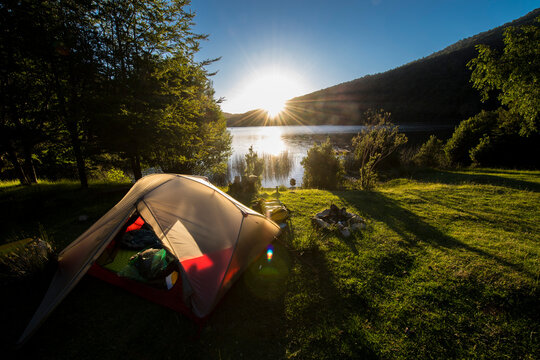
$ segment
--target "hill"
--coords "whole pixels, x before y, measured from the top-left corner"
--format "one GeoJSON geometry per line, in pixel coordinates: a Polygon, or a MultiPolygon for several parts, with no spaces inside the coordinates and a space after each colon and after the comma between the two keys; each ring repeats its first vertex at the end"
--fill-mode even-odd
{"type": "Polygon", "coordinates": [[[261,126],[266,125],[269,119],[266,111],[261,109],[254,109],[256,110],[251,110],[245,113],[240,114],[236,114],[224,113],[225,118],[227,122],[227,126],[261,126]]]}
{"type": "MultiPolygon", "coordinates": [[[[426,57],[385,72],[364,77],[291,99],[287,104],[285,115],[280,119],[282,124],[362,124],[362,113],[371,108],[383,108],[392,113],[394,121],[398,123],[455,124],[477,113],[483,108],[489,109],[496,106],[496,102],[481,104],[478,92],[469,84],[470,72],[466,67],[467,62],[477,56],[476,45],[484,44],[497,48],[502,48],[503,31],[509,26],[518,26],[531,23],[536,17],[540,16],[540,9],[536,9],[521,18],[493,29],[459,41],[426,57]]],[[[262,110],[253,110],[244,114],[235,114],[227,117],[228,126],[264,125],[266,118],[262,110]]]]}

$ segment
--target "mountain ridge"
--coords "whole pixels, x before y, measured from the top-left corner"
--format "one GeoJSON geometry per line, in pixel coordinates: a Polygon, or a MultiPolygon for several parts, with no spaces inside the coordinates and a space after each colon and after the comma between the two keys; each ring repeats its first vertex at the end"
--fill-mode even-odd
{"type": "Polygon", "coordinates": [[[226,114],[227,126],[288,125],[304,124],[309,125],[347,125],[363,123],[363,113],[370,108],[376,109],[381,108],[392,113],[393,120],[397,123],[455,124],[477,113],[484,108],[489,109],[497,107],[495,99],[482,104],[478,92],[469,84],[470,72],[466,67],[467,62],[477,56],[476,45],[483,44],[500,49],[503,45],[503,31],[510,26],[518,26],[531,23],[540,15],[540,7],[519,18],[494,28],[460,40],[442,49],[427,56],[410,62],[384,72],[368,75],[293,98],[288,101],[284,112],[276,119],[270,119],[264,110],[254,109],[242,114],[226,114]]]}

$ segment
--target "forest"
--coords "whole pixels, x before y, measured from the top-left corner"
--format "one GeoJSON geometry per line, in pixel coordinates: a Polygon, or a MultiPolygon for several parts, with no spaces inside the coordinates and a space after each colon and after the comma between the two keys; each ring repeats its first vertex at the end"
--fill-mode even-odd
{"type": "Polygon", "coordinates": [[[186,8],[190,1],[181,0],[121,1],[65,0],[54,1],[8,0],[0,3],[0,179],[17,179],[23,184],[35,183],[39,179],[79,178],[82,187],[87,187],[89,178],[109,180],[126,176],[118,168],[129,169],[135,179],[141,178],[144,168],[158,167],[167,172],[210,175],[221,174],[226,171],[226,161],[229,156],[231,139],[209,78],[213,75],[204,68],[218,59],[195,61],[194,56],[207,36],[192,32],[194,14],[186,8]]]}

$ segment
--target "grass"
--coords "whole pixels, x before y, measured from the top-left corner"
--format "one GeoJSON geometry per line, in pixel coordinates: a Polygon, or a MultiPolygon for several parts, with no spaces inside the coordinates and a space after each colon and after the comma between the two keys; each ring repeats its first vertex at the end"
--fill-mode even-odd
{"type": "MultiPolygon", "coordinates": [[[[279,197],[292,211],[290,232],[276,244],[272,264],[260,258],[229,291],[198,336],[195,326],[184,317],[89,277],[81,281],[24,348],[14,354],[19,357],[62,358],[164,358],[267,359],[287,358],[294,359],[376,358],[389,359],[436,358],[511,358],[534,359],[540,351],[540,194],[540,172],[484,169],[448,172],[432,171],[418,173],[410,178],[389,181],[373,192],[305,190],[283,191],[269,195],[279,197]],[[367,219],[367,229],[346,239],[313,228],[310,221],[312,215],[331,204],[345,207],[367,219]]],[[[14,210],[1,214],[10,218],[2,230],[2,239],[24,228],[31,229],[41,222],[59,249],[66,245],[116,202],[127,189],[123,185],[96,185],[82,192],[74,186],[49,184],[37,189],[8,187],[0,190],[0,208],[14,210]],[[88,222],[80,224],[78,214],[90,215],[88,222]]],[[[11,340],[24,328],[26,319],[21,315],[1,338],[11,340]]],[[[32,315],[27,305],[12,306],[11,311],[32,315]]]]}
{"type": "Polygon", "coordinates": [[[39,181],[38,185],[26,186],[21,186],[14,183],[10,186],[3,186],[4,183],[0,184],[0,218],[5,225],[0,227],[0,245],[15,240],[39,235],[41,225],[51,239],[60,250],[65,247],[121,199],[130,187],[129,183],[118,183],[90,182],[89,189],[81,189],[77,181],[64,180],[59,182],[39,181]],[[88,216],[87,220],[77,220],[84,215],[88,216]]]}

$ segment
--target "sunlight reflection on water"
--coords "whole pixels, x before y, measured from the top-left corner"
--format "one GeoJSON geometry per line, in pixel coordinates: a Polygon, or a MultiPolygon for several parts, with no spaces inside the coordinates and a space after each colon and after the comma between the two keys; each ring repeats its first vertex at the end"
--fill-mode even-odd
{"type": "Polygon", "coordinates": [[[263,187],[273,187],[281,185],[289,186],[290,179],[295,178],[297,185],[301,185],[303,169],[300,163],[307,153],[308,149],[312,146],[314,141],[319,142],[324,141],[327,135],[331,135],[332,141],[344,135],[348,140],[362,129],[362,126],[270,126],[264,127],[243,127],[227,128],[233,136],[232,145],[233,154],[229,160],[229,166],[230,180],[232,181],[235,175],[240,175],[242,167],[241,162],[251,145],[258,156],[265,159],[265,170],[262,181],[263,187]]]}
{"type": "MultiPolygon", "coordinates": [[[[302,185],[303,169],[300,163],[314,142],[320,143],[325,141],[329,136],[335,148],[350,149],[351,139],[362,130],[363,126],[352,125],[348,126],[321,125],[319,126],[278,126],[236,127],[228,128],[233,137],[232,142],[232,155],[228,163],[229,181],[233,180],[235,175],[239,175],[243,172],[241,164],[251,145],[258,155],[265,159],[265,170],[262,181],[263,187],[273,187],[281,185],[289,186],[290,179],[294,178],[298,186],[302,185]]],[[[417,133],[433,134],[437,131],[443,131],[454,128],[449,125],[406,124],[408,125],[399,125],[400,131],[410,134],[417,133]]]]}

